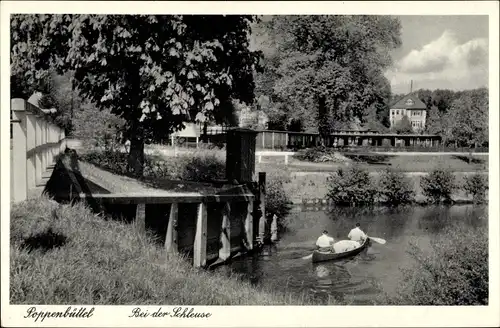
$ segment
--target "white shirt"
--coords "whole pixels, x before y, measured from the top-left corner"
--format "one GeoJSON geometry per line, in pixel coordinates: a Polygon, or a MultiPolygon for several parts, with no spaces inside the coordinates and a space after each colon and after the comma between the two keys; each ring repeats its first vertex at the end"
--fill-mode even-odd
{"type": "Polygon", "coordinates": [[[349,238],[352,240],[359,241],[367,238],[366,234],[358,227],[352,229],[348,235],[348,239],[349,238]]]}
{"type": "Polygon", "coordinates": [[[333,242],[334,242],[334,238],[328,236],[324,234],[317,239],[316,245],[321,248],[326,247],[330,247],[333,242]]]}

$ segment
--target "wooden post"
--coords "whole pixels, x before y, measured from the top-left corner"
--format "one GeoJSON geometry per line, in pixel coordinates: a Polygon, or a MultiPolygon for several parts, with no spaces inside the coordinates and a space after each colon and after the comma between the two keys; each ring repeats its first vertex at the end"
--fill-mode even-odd
{"type": "MultiPolygon", "coordinates": [[[[26,131],[27,137],[27,151],[34,149],[36,146],[36,117],[31,113],[26,111],[27,125],[26,131]]],[[[27,189],[36,187],[36,154],[32,154],[28,159],[27,166],[27,189]]]]}
{"type": "Polygon", "coordinates": [[[27,171],[27,151],[26,118],[26,110],[25,101],[22,99],[12,99],[11,104],[12,116],[14,121],[12,125],[13,133],[12,170],[11,179],[13,179],[13,201],[16,202],[27,200],[27,179],[26,175],[27,171]]]}
{"type": "Polygon", "coordinates": [[[247,206],[247,212],[245,220],[245,228],[246,242],[246,246],[248,250],[252,250],[253,248],[253,205],[254,207],[253,201],[249,200],[247,206]]]}
{"type": "Polygon", "coordinates": [[[288,154],[285,154],[285,165],[288,165],[288,154]]]}
{"type": "Polygon", "coordinates": [[[178,233],[177,229],[178,221],[178,203],[172,203],[170,209],[169,217],[165,241],[165,247],[167,254],[174,254],[178,252],[178,233]]]}
{"type": "Polygon", "coordinates": [[[274,147],[275,135],[273,131],[271,134],[272,139],[271,137],[272,145],[271,149],[274,150],[274,147]]]}
{"type": "Polygon", "coordinates": [[[199,203],[198,207],[197,216],[196,232],[195,236],[194,245],[194,257],[193,259],[194,263],[194,267],[202,267],[206,265],[206,254],[207,232],[207,213],[205,204],[199,203]]]}
{"type": "Polygon", "coordinates": [[[265,131],[262,131],[262,149],[265,149],[265,131]]]}
{"type": "Polygon", "coordinates": [[[278,240],[278,232],[277,219],[277,215],[275,214],[274,213],[271,225],[271,241],[274,242],[278,240]]]}
{"type": "Polygon", "coordinates": [[[266,234],[266,212],[265,208],[266,182],[266,172],[259,172],[258,178],[259,198],[261,216],[259,219],[259,237],[262,241],[263,240],[267,237],[266,234]]]}
{"type": "Polygon", "coordinates": [[[286,132],[285,135],[285,146],[288,150],[289,146],[289,139],[288,132],[286,132]]]}
{"type": "Polygon", "coordinates": [[[145,210],[146,204],[142,203],[138,203],[136,209],[136,214],[135,218],[136,224],[137,224],[140,231],[146,231],[146,225],[145,210]]]}
{"type": "Polygon", "coordinates": [[[224,261],[230,257],[231,250],[230,237],[231,236],[230,229],[230,203],[226,202],[222,211],[222,224],[220,238],[221,243],[221,247],[219,250],[219,258],[224,261]]]}

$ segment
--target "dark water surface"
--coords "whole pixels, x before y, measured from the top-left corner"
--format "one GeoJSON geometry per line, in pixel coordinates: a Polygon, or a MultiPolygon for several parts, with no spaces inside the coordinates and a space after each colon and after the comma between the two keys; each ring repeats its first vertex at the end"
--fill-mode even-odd
{"type": "Polygon", "coordinates": [[[460,205],[449,207],[417,207],[393,209],[381,208],[368,210],[356,208],[314,212],[296,212],[289,215],[290,230],[282,235],[280,240],[268,256],[249,257],[235,260],[229,265],[219,269],[239,273],[256,285],[264,285],[278,291],[290,292],[299,296],[305,294],[312,295],[320,301],[327,301],[331,298],[356,304],[371,304],[377,295],[383,292],[392,293],[401,278],[400,267],[410,266],[412,259],[406,252],[411,240],[424,249],[428,247],[431,238],[454,223],[471,227],[487,224],[487,206],[460,205]],[[311,259],[305,260],[301,258],[310,254],[316,239],[321,233],[323,229],[327,229],[336,241],[346,239],[349,231],[359,221],[363,230],[369,235],[386,239],[387,243],[383,246],[374,242],[366,251],[351,259],[313,264],[311,259]]]}

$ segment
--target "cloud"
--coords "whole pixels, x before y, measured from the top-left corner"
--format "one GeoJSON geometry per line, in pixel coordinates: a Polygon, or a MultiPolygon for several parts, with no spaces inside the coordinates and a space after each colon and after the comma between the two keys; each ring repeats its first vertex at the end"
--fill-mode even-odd
{"type": "Polygon", "coordinates": [[[404,85],[408,84],[410,80],[414,81],[420,86],[417,88],[436,88],[466,89],[486,86],[488,81],[488,40],[485,38],[479,38],[470,40],[464,43],[460,44],[455,34],[451,31],[447,30],[438,38],[425,45],[419,50],[415,49],[411,51],[394,65],[386,74],[393,86],[404,85]]]}

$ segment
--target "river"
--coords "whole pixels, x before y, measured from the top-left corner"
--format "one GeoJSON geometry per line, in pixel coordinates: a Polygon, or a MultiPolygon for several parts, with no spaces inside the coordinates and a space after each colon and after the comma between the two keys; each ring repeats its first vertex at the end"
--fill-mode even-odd
{"type": "Polygon", "coordinates": [[[372,304],[376,296],[384,292],[392,294],[401,278],[400,267],[408,267],[412,260],[406,251],[411,240],[424,249],[430,247],[429,243],[431,238],[453,223],[458,223],[468,226],[487,225],[487,206],[460,205],[448,207],[442,206],[422,206],[395,209],[379,208],[370,210],[357,208],[339,209],[328,211],[295,211],[288,216],[289,230],[282,234],[279,241],[267,256],[259,256],[236,259],[229,265],[220,269],[240,274],[254,284],[267,286],[275,290],[295,294],[298,298],[305,294],[311,295],[321,302],[328,302],[329,298],[358,305],[372,304]],[[347,234],[357,221],[368,235],[386,239],[386,245],[374,243],[364,252],[352,259],[313,264],[311,259],[305,260],[301,258],[310,254],[316,239],[325,228],[335,240],[347,239],[347,234]]]}

